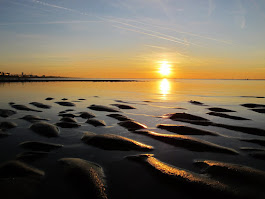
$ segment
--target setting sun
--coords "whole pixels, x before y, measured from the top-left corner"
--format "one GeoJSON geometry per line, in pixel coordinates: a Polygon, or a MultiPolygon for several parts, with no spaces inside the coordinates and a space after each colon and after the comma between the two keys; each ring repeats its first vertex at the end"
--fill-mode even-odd
{"type": "Polygon", "coordinates": [[[171,72],[171,66],[167,61],[164,61],[160,62],[160,64],[159,73],[164,77],[169,76],[171,72]]]}

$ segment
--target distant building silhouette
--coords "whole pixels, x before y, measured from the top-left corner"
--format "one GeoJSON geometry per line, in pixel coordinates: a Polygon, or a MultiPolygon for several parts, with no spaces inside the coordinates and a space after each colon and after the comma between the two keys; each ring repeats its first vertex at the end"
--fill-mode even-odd
{"type": "Polygon", "coordinates": [[[22,78],[20,79],[29,78],[47,78],[47,77],[51,78],[60,77],[58,76],[54,76],[38,75],[28,74],[24,74],[24,72],[22,72],[19,74],[14,74],[6,72],[0,72],[1,82],[4,79],[9,79],[9,80],[13,78],[13,79],[15,78],[19,79],[22,78]]]}

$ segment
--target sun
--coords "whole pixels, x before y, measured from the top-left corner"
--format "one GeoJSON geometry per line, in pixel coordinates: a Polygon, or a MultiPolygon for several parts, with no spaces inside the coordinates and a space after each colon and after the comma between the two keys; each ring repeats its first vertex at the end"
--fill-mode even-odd
{"type": "Polygon", "coordinates": [[[160,62],[159,72],[158,70],[158,72],[164,77],[166,77],[170,75],[171,71],[171,65],[167,62],[169,61],[164,61],[160,62]]]}

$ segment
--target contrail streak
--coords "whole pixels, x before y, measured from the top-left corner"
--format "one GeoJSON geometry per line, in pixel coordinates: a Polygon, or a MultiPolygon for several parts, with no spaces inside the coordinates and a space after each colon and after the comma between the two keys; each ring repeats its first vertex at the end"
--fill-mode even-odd
{"type": "Polygon", "coordinates": [[[142,34],[151,36],[157,38],[170,41],[181,44],[187,45],[187,44],[176,40],[170,39],[166,37],[161,37],[163,36],[156,35],[149,33],[148,33],[141,31],[128,28],[118,26],[112,25],[114,27],[127,30],[134,32],[136,32],[142,34]]]}
{"type": "Polygon", "coordinates": [[[0,26],[13,25],[43,25],[48,24],[46,25],[53,24],[73,24],[86,23],[90,23],[97,22],[95,23],[101,22],[103,21],[90,20],[92,21],[87,20],[83,21],[78,21],[78,20],[76,21],[58,21],[42,22],[30,22],[14,23],[0,23],[0,26]]]}
{"type": "Polygon", "coordinates": [[[83,15],[85,15],[89,16],[89,14],[82,12],[81,12],[77,10],[64,7],[55,5],[53,4],[46,3],[41,1],[35,0],[31,0],[32,2],[40,4],[46,6],[50,7],[64,10],[76,13],[83,15]]]}
{"type": "Polygon", "coordinates": [[[170,39],[170,38],[176,41],[180,41],[178,42],[184,45],[190,45],[190,44],[198,46],[200,45],[189,42],[186,41],[172,36],[161,33],[156,31],[150,30],[143,28],[141,28],[137,26],[126,23],[119,21],[111,19],[107,19],[105,18],[99,17],[100,19],[111,22],[118,23],[119,23],[123,25],[131,27],[142,30],[143,31],[152,32],[150,33],[158,34],[164,37],[166,37],[170,39]]]}
{"type": "Polygon", "coordinates": [[[183,57],[190,57],[186,55],[179,52],[174,49],[172,49],[160,46],[151,45],[145,44],[147,45],[143,45],[151,48],[166,50],[177,54],[183,57]]]}
{"type": "Polygon", "coordinates": [[[160,49],[167,50],[169,48],[159,46],[151,45],[146,45],[148,44],[144,45],[148,47],[160,49]]]}
{"type": "Polygon", "coordinates": [[[35,0],[30,0],[33,2],[46,6],[56,8],[65,10],[73,12],[75,12],[77,11],[69,8],[67,8],[63,7],[52,4],[46,3],[41,1],[35,0]]]}
{"type": "MultiPolygon", "coordinates": [[[[180,44],[184,45],[188,45],[191,44],[186,41],[176,38],[172,36],[167,35],[159,32],[154,31],[141,28],[130,24],[115,20],[111,19],[108,19],[101,17],[93,15],[96,17],[106,22],[110,23],[118,23],[135,28],[142,30],[144,31],[141,31],[128,28],[125,28],[117,26],[112,26],[114,27],[118,27],[124,29],[126,29],[130,31],[139,33],[166,40],[174,42],[180,44]],[[152,33],[143,32],[146,31],[150,32],[152,33]],[[158,34],[160,35],[155,35],[158,34]],[[153,33],[155,34],[152,34],[153,33]]],[[[70,12],[79,13],[79,14],[89,16],[89,14],[82,12],[80,12],[77,10],[72,9],[47,3],[37,0],[31,0],[32,2],[40,4],[44,6],[52,7],[53,8],[62,9],[70,12]]],[[[197,44],[192,44],[194,45],[196,45],[197,44]]]]}
{"type": "MultiPolygon", "coordinates": [[[[103,21],[110,23],[119,23],[123,25],[135,28],[140,30],[136,30],[129,28],[124,28],[117,26],[112,25],[114,26],[112,27],[118,27],[123,29],[127,29],[129,31],[135,32],[166,40],[174,42],[180,44],[188,46],[191,45],[200,46],[202,46],[197,44],[193,43],[168,35],[155,31],[143,28],[130,24],[116,20],[112,19],[109,19],[102,17],[94,15],[94,16],[103,21]],[[151,33],[146,33],[149,32],[151,33]]],[[[151,25],[146,23],[134,20],[129,20],[132,21],[142,24],[151,26],[170,30],[180,33],[193,36],[200,37],[206,39],[212,40],[229,44],[231,43],[224,41],[209,37],[199,35],[182,31],[177,31],[171,28],[163,27],[155,25],[151,25]]],[[[64,10],[71,12],[77,13],[82,15],[91,16],[90,14],[73,9],[68,8],[52,4],[47,3],[37,0],[31,0],[32,2],[37,3],[41,5],[64,10]]]]}
{"type": "MultiPolygon", "coordinates": [[[[36,10],[37,6],[36,8],[35,6],[22,3],[11,0],[8,1],[11,3],[17,5],[31,8],[35,8],[36,10]]],[[[38,8],[41,10],[47,12],[52,12],[50,10],[42,9],[38,8]]]]}
{"type": "Polygon", "coordinates": [[[141,24],[150,26],[159,28],[164,29],[170,30],[175,32],[188,35],[201,38],[211,40],[218,42],[229,44],[232,44],[232,42],[221,40],[214,38],[201,35],[193,33],[182,31],[174,30],[176,29],[161,26],[155,25],[152,24],[139,21],[130,19],[126,19],[126,20],[141,24]]]}

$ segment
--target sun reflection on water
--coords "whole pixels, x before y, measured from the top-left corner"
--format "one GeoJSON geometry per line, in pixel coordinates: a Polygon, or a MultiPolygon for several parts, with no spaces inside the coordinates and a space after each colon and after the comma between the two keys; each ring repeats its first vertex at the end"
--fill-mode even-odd
{"type": "Polygon", "coordinates": [[[171,87],[170,82],[168,79],[164,78],[164,79],[160,81],[159,86],[161,96],[162,94],[163,99],[167,99],[168,94],[170,94],[171,87]]]}

